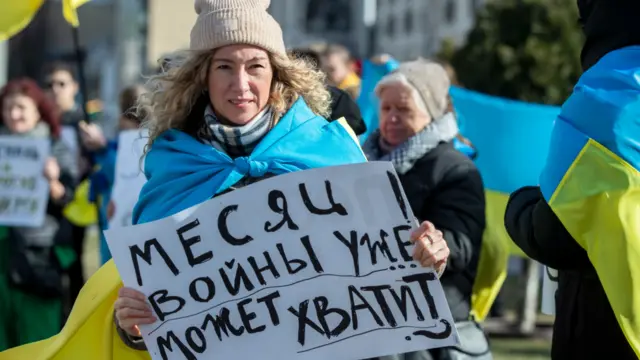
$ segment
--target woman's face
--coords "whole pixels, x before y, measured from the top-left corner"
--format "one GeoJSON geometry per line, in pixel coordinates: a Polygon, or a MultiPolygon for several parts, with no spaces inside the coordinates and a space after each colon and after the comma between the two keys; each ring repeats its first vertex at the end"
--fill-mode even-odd
{"type": "Polygon", "coordinates": [[[429,116],[416,105],[412,90],[402,83],[384,85],[379,94],[380,104],[380,132],[383,139],[391,145],[396,146],[401,144],[414,135],[425,128],[431,120],[429,116]]]}
{"type": "Polygon", "coordinates": [[[216,113],[232,123],[238,125],[244,125],[251,121],[267,104],[270,98],[273,70],[267,52],[257,47],[246,45],[230,45],[218,49],[213,56],[208,75],[208,88],[210,101],[216,113]]]}
{"type": "Polygon", "coordinates": [[[5,126],[13,133],[25,133],[35,128],[36,125],[41,118],[41,117],[36,104],[30,97],[20,94],[15,94],[6,97],[2,105],[2,118],[5,126]]]}

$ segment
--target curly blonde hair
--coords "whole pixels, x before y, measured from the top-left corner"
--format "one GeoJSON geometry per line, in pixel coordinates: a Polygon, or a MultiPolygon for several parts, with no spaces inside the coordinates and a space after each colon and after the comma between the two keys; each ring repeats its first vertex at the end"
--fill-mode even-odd
{"type": "MultiPolygon", "coordinates": [[[[146,85],[147,92],[139,97],[138,110],[141,114],[143,109],[146,116],[143,120],[143,126],[149,129],[149,146],[163,132],[172,128],[182,129],[194,105],[207,89],[207,79],[209,67],[215,51],[192,51],[188,50],[173,53],[167,56],[162,62],[162,68],[158,74],[149,78],[146,85]]],[[[294,102],[301,96],[315,114],[328,118],[330,113],[330,94],[325,86],[325,75],[305,59],[295,59],[269,54],[270,63],[273,69],[273,79],[269,104],[273,109],[277,120],[288,111],[294,102]]]]}

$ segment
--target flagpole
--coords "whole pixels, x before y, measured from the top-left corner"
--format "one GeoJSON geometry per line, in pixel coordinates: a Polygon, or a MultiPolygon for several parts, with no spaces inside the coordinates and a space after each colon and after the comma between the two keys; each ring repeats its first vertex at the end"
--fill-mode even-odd
{"type": "Polygon", "coordinates": [[[84,116],[85,122],[90,122],[89,113],[87,107],[88,98],[87,85],[84,70],[84,59],[82,55],[79,38],[79,34],[78,27],[72,26],[72,31],[74,48],[75,52],[76,60],[78,68],[78,79],[80,87],[80,91],[82,96],[81,104],[84,116]]]}

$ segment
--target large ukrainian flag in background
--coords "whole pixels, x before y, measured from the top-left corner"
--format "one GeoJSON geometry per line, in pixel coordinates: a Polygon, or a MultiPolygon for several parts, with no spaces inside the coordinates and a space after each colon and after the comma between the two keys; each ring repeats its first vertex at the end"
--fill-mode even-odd
{"type": "Polygon", "coordinates": [[[634,46],[609,53],[581,77],[572,95],[566,102],[553,130],[548,161],[540,178],[541,188],[546,200],[572,236],[586,251],[596,271],[614,311],[618,322],[634,351],[640,357],[640,106],[640,47],[634,46]]]}
{"type": "Polygon", "coordinates": [[[560,111],[558,107],[527,103],[490,96],[459,88],[452,88],[451,93],[460,124],[462,134],[470,139],[478,151],[476,163],[482,175],[486,191],[486,207],[487,227],[484,235],[479,265],[472,296],[472,307],[477,320],[481,321],[485,319],[507,275],[509,255],[525,256],[513,243],[508,235],[504,226],[504,216],[509,195],[520,187],[528,185],[537,185],[539,177],[547,157],[553,123],[560,111]]]}

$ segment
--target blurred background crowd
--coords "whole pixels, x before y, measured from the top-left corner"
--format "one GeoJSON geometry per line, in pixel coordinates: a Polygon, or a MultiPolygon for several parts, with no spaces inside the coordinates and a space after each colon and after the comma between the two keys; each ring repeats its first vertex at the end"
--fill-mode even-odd
{"type": "MultiPolygon", "coordinates": [[[[343,114],[358,114],[347,119],[357,135],[366,135],[367,129],[355,105],[363,88],[369,88],[365,67],[369,64],[383,66],[393,61],[411,60],[420,57],[436,60],[445,65],[453,85],[500,97],[548,105],[559,105],[566,99],[581,72],[579,57],[582,39],[574,0],[272,0],[269,11],[282,27],[286,44],[295,54],[313,59],[326,74],[329,84],[343,91],[338,94],[352,98],[344,103],[343,114]]],[[[46,0],[24,29],[0,44],[0,87],[11,80],[26,77],[35,80],[63,114],[62,123],[74,126],[90,140],[94,128],[86,124],[97,124],[106,139],[114,138],[118,130],[137,126],[135,117],[125,116],[146,76],[155,73],[163,64],[160,59],[168,52],[188,46],[190,29],[195,20],[195,12],[182,0],[90,0],[78,9],[80,27],[72,28],[63,16],[60,0],[46,0]]],[[[491,345],[496,359],[549,359],[551,317],[538,313],[542,270],[535,262],[515,254],[510,260],[508,276],[484,326],[492,339],[491,345]]],[[[65,281],[66,313],[85,280],[105,260],[100,258],[98,227],[90,221],[77,220],[70,231],[77,258],[67,269],[65,281]]],[[[473,144],[461,135],[459,141],[473,148],[473,144]]],[[[84,177],[90,176],[90,164],[85,164],[84,177]]]]}

